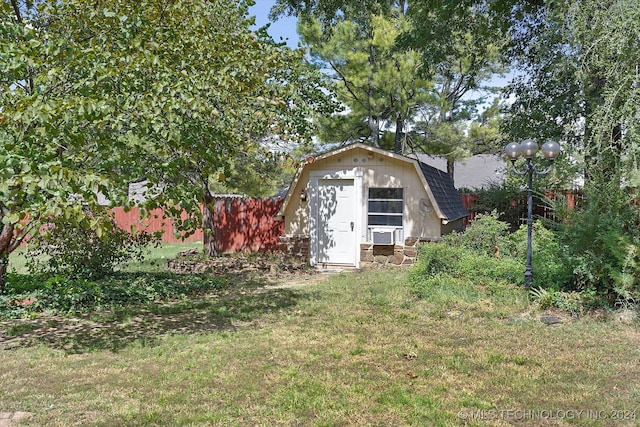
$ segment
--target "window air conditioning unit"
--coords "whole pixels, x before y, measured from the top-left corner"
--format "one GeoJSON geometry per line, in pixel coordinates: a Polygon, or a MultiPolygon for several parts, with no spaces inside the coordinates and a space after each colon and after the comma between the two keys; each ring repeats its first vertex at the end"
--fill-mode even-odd
{"type": "Polygon", "coordinates": [[[374,229],[372,230],[373,244],[376,245],[395,245],[395,230],[378,230],[374,229]]]}

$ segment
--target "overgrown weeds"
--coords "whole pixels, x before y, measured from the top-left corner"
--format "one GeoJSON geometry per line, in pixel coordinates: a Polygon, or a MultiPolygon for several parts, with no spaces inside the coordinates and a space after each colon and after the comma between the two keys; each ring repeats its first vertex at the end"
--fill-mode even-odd
{"type": "Polygon", "coordinates": [[[69,279],[86,280],[99,280],[111,274],[120,265],[133,261],[142,261],[147,254],[149,245],[158,244],[157,237],[142,231],[130,232],[122,229],[104,212],[88,212],[81,220],[73,220],[62,217],[54,220],[32,241],[26,254],[29,268],[33,274],[52,276],[61,276],[69,279]]]}
{"type": "MultiPolygon", "coordinates": [[[[527,237],[526,228],[522,227],[514,233],[509,232],[507,224],[499,220],[496,212],[485,215],[480,214],[464,233],[449,235],[440,243],[423,245],[419,250],[418,261],[411,275],[413,287],[417,294],[427,298],[440,298],[447,301],[459,299],[463,301],[486,298],[498,289],[502,292],[509,288],[522,286],[527,237]]],[[[534,288],[530,295],[542,309],[557,308],[576,316],[597,308],[613,308],[616,303],[633,301],[632,288],[626,288],[628,294],[624,294],[614,283],[630,283],[636,280],[626,281],[622,276],[608,287],[597,286],[592,275],[597,273],[598,265],[583,266],[584,259],[574,254],[568,244],[563,242],[554,231],[545,228],[541,222],[535,222],[534,227],[533,254],[534,288]]],[[[629,260],[627,270],[627,275],[634,269],[629,260]]],[[[628,243],[618,242],[623,246],[628,243]]]]}
{"type": "Polygon", "coordinates": [[[38,275],[9,274],[7,282],[7,292],[0,296],[0,317],[10,318],[29,317],[42,313],[73,315],[116,307],[157,302],[220,289],[224,286],[226,280],[205,275],[180,275],[169,273],[131,273],[119,272],[97,281],[71,279],[59,276],[49,277],[38,275]]]}

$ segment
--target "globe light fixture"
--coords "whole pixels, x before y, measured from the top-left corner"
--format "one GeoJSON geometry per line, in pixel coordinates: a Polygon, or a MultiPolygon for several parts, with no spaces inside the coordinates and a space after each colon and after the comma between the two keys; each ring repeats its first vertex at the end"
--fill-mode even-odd
{"type": "Polygon", "coordinates": [[[543,144],[540,150],[537,143],[533,139],[528,139],[520,143],[509,143],[505,148],[505,155],[513,163],[513,171],[519,175],[523,175],[527,177],[527,187],[528,191],[527,208],[527,245],[526,264],[524,278],[524,284],[525,288],[531,288],[533,281],[532,254],[533,194],[533,175],[541,176],[547,174],[551,169],[554,160],[559,156],[561,149],[560,145],[556,142],[550,140],[543,144]],[[542,153],[543,157],[551,163],[546,169],[540,169],[533,161],[538,151],[542,153]],[[515,165],[516,160],[521,157],[525,157],[526,161],[523,169],[518,169],[515,165]]]}
{"type": "Polygon", "coordinates": [[[551,161],[555,160],[558,156],[561,150],[560,146],[557,142],[549,140],[542,146],[541,151],[543,154],[544,158],[551,161]]]}

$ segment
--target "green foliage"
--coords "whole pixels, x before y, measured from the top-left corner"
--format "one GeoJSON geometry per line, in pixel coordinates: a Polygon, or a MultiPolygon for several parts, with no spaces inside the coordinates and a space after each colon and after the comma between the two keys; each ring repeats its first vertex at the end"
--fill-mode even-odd
{"type": "Polygon", "coordinates": [[[0,296],[0,317],[10,318],[27,317],[42,312],[57,314],[75,314],[92,312],[97,310],[150,303],[223,288],[225,282],[205,275],[179,275],[168,273],[117,273],[100,280],[71,279],[59,276],[48,278],[42,276],[9,274],[7,280],[7,291],[5,295],[0,296]]]}
{"type": "MultiPolygon", "coordinates": [[[[542,221],[536,221],[533,225],[532,250],[532,260],[534,268],[534,283],[541,288],[562,289],[570,288],[574,280],[574,261],[571,257],[569,249],[560,239],[556,232],[544,227],[542,221]]],[[[527,226],[523,225],[509,237],[512,244],[510,256],[520,259],[525,259],[526,255],[527,235],[527,226]]]]}
{"type": "Polygon", "coordinates": [[[500,220],[508,223],[511,231],[515,231],[521,223],[521,219],[527,216],[526,194],[514,183],[508,181],[504,184],[493,183],[486,188],[474,191],[475,199],[475,203],[471,209],[476,212],[485,213],[494,212],[498,212],[500,220]]]}
{"type": "MultiPolygon", "coordinates": [[[[325,89],[323,76],[307,64],[302,51],[291,50],[272,41],[264,31],[252,31],[253,19],[248,16],[248,3],[243,0],[190,1],[134,0],[101,0],[91,3],[80,0],[30,2],[0,2],[0,185],[1,257],[15,249],[25,235],[39,232],[41,223],[62,216],[79,222],[84,215],[82,206],[95,207],[100,192],[115,205],[130,205],[128,183],[145,179],[154,196],[136,202],[149,209],[161,206],[177,219],[185,209],[191,217],[175,221],[182,232],[201,222],[200,205],[212,179],[247,174],[248,169],[240,168],[234,163],[239,156],[246,165],[267,159],[274,144],[264,144],[264,138],[276,136],[285,142],[309,141],[314,127],[310,118],[317,113],[332,111],[332,98],[325,89]]],[[[253,187],[255,180],[233,185],[253,187]]]]}
{"type": "MultiPolygon", "coordinates": [[[[446,236],[440,244],[426,244],[420,247],[417,261],[411,273],[412,282],[419,295],[432,297],[434,292],[440,293],[448,286],[455,288],[449,291],[455,295],[485,295],[494,292],[504,292],[506,285],[522,285],[524,280],[524,265],[526,257],[527,231],[525,226],[514,233],[509,233],[509,224],[498,219],[498,215],[495,211],[491,214],[480,214],[463,233],[446,236]]],[[[545,228],[541,222],[535,222],[533,246],[534,283],[544,290],[548,289],[552,292],[570,287],[573,280],[573,266],[566,247],[559,242],[554,232],[545,228]]]]}
{"type": "Polygon", "coordinates": [[[572,214],[563,225],[560,236],[568,248],[573,259],[575,277],[574,290],[595,289],[598,293],[624,300],[640,300],[640,257],[638,252],[640,247],[640,218],[638,209],[635,205],[635,195],[619,188],[613,181],[599,188],[587,189],[585,206],[572,214]]]}
{"type": "Polygon", "coordinates": [[[499,256],[500,252],[505,253],[504,245],[509,229],[509,224],[500,220],[496,210],[489,214],[478,214],[472,223],[466,229],[463,233],[451,234],[444,237],[445,241],[449,244],[463,247],[480,254],[491,256],[499,256]]]}
{"type": "Polygon", "coordinates": [[[444,243],[439,244],[427,244],[420,247],[417,264],[413,271],[414,276],[431,276],[439,274],[446,274],[454,277],[458,277],[478,283],[486,283],[490,281],[502,281],[515,284],[522,283],[522,267],[518,261],[511,258],[495,257],[482,253],[475,252],[464,247],[457,247],[444,243]]]}
{"type": "Polygon", "coordinates": [[[567,292],[553,289],[533,288],[530,292],[534,301],[540,309],[544,310],[556,308],[575,316],[579,316],[593,309],[606,306],[608,302],[601,297],[593,290],[584,290],[579,292],[573,291],[567,292]]]}
{"type": "Polygon", "coordinates": [[[79,221],[74,221],[62,218],[55,220],[48,225],[48,231],[44,232],[31,242],[27,253],[29,269],[36,274],[65,277],[74,280],[91,280],[100,279],[112,273],[116,267],[133,260],[143,260],[145,253],[145,249],[157,240],[153,236],[143,232],[131,233],[122,229],[114,222],[110,218],[98,215],[90,215],[79,221]]]}
{"type": "Polygon", "coordinates": [[[346,15],[341,18],[330,28],[326,27],[314,16],[305,15],[299,26],[303,41],[309,45],[310,53],[317,65],[331,73],[338,100],[344,105],[345,113],[332,116],[321,121],[322,139],[329,142],[367,139],[374,145],[379,147],[383,144],[381,138],[385,129],[395,128],[395,137],[389,146],[400,152],[401,136],[405,130],[405,124],[412,120],[415,109],[432,96],[428,94],[433,82],[421,78],[418,72],[421,66],[419,54],[414,50],[401,51],[396,48],[396,38],[404,31],[409,30],[409,24],[402,10],[398,10],[393,14],[387,15],[372,13],[365,18],[359,14],[360,20],[355,20],[354,16],[346,15]]]}
{"type": "Polygon", "coordinates": [[[515,79],[509,87],[509,95],[515,100],[508,109],[503,129],[514,141],[533,137],[542,140],[549,138],[564,141],[563,148],[582,171],[586,171],[586,180],[628,182],[637,176],[637,163],[639,132],[637,116],[640,87],[637,83],[639,55],[638,47],[640,7],[636,0],[625,0],[603,3],[597,0],[572,0],[561,2],[496,2],[513,6],[509,13],[502,9],[505,27],[515,28],[507,54],[522,70],[521,76],[515,79]]]}
{"type": "Polygon", "coordinates": [[[417,261],[409,275],[411,288],[419,297],[427,299],[442,310],[448,310],[458,307],[467,308],[482,312],[495,303],[504,305],[501,309],[508,311],[515,306],[526,305],[527,300],[519,286],[523,280],[521,264],[512,259],[499,259],[461,247],[453,246],[447,243],[428,243],[420,247],[417,261]]]}
{"type": "Polygon", "coordinates": [[[401,152],[410,151],[445,155],[452,162],[475,152],[493,149],[501,138],[498,125],[500,121],[498,101],[483,115],[478,114],[479,107],[487,101],[483,96],[465,96],[478,89],[487,94],[497,93],[495,89],[481,85],[494,74],[505,72],[498,49],[503,40],[482,9],[461,7],[469,14],[462,19],[449,13],[454,8],[431,4],[411,8],[411,2],[367,2],[366,7],[360,2],[347,1],[338,3],[331,1],[299,2],[295,0],[280,0],[272,11],[273,15],[295,12],[303,23],[298,27],[303,39],[309,46],[311,55],[320,66],[332,73],[339,101],[345,105],[345,112],[323,120],[321,138],[328,141],[369,140],[373,145],[401,152]],[[432,31],[436,23],[441,33],[434,37],[432,31]],[[435,49],[442,55],[433,55],[435,49]]]}
{"type": "MultiPolygon", "coordinates": [[[[578,291],[582,299],[595,292],[597,303],[621,301],[631,302],[640,300],[640,215],[636,203],[637,199],[633,191],[621,189],[614,181],[600,187],[587,189],[586,201],[573,212],[565,211],[565,220],[553,224],[555,231],[545,227],[541,221],[536,221],[533,226],[532,245],[534,285],[549,292],[547,299],[559,292],[558,298],[572,300],[573,294],[567,297],[562,292],[578,291]]],[[[423,274],[430,275],[440,273],[455,274],[464,271],[465,266],[456,264],[458,259],[468,257],[464,250],[487,257],[500,255],[501,260],[517,261],[521,267],[514,269],[520,274],[523,270],[527,247],[527,226],[523,225],[513,233],[507,233],[509,226],[494,212],[490,215],[480,214],[464,233],[448,236],[443,241],[452,249],[437,249],[444,252],[436,255],[423,254],[425,263],[423,274]],[[442,260],[433,260],[434,255],[442,260]]],[[[479,264],[474,266],[479,272],[486,269],[479,264]]],[[[557,300],[552,306],[562,308],[557,300]]],[[[592,304],[581,301],[579,306],[592,304]]],[[[504,277],[496,272],[496,278],[504,277]]]]}

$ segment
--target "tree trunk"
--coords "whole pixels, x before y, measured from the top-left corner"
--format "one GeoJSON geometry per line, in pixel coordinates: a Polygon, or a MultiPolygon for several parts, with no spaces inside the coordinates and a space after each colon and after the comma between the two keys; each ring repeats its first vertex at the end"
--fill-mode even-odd
{"type": "Polygon", "coordinates": [[[9,261],[9,255],[11,252],[17,245],[15,241],[13,241],[14,233],[14,228],[13,224],[4,224],[0,232],[0,295],[5,294],[5,281],[8,263],[9,261]]]}
{"type": "Polygon", "coordinates": [[[6,280],[6,276],[8,264],[9,263],[8,254],[0,256],[0,295],[4,295],[6,291],[5,286],[6,280]]]}
{"type": "Polygon", "coordinates": [[[204,241],[204,245],[209,257],[218,257],[218,252],[216,235],[215,216],[215,199],[205,190],[204,199],[203,221],[204,241]]]}
{"type": "Polygon", "coordinates": [[[447,174],[451,177],[452,183],[453,181],[455,186],[454,176],[455,168],[455,160],[449,159],[447,159],[447,174]]]}
{"type": "Polygon", "coordinates": [[[404,119],[399,115],[396,119],[396,127],[394,145],[394,152],[396,153],[403,154],[403,149],[404,123],[404,119]]]}
{"type": "Polygon", "coordinates": [[[369,126],[371,134],[372,142],[373,146],[377,148],[380,148],[380,135],[379,122],[379,118],[375,116],[369,116],[368,121],[369,126]]]}

